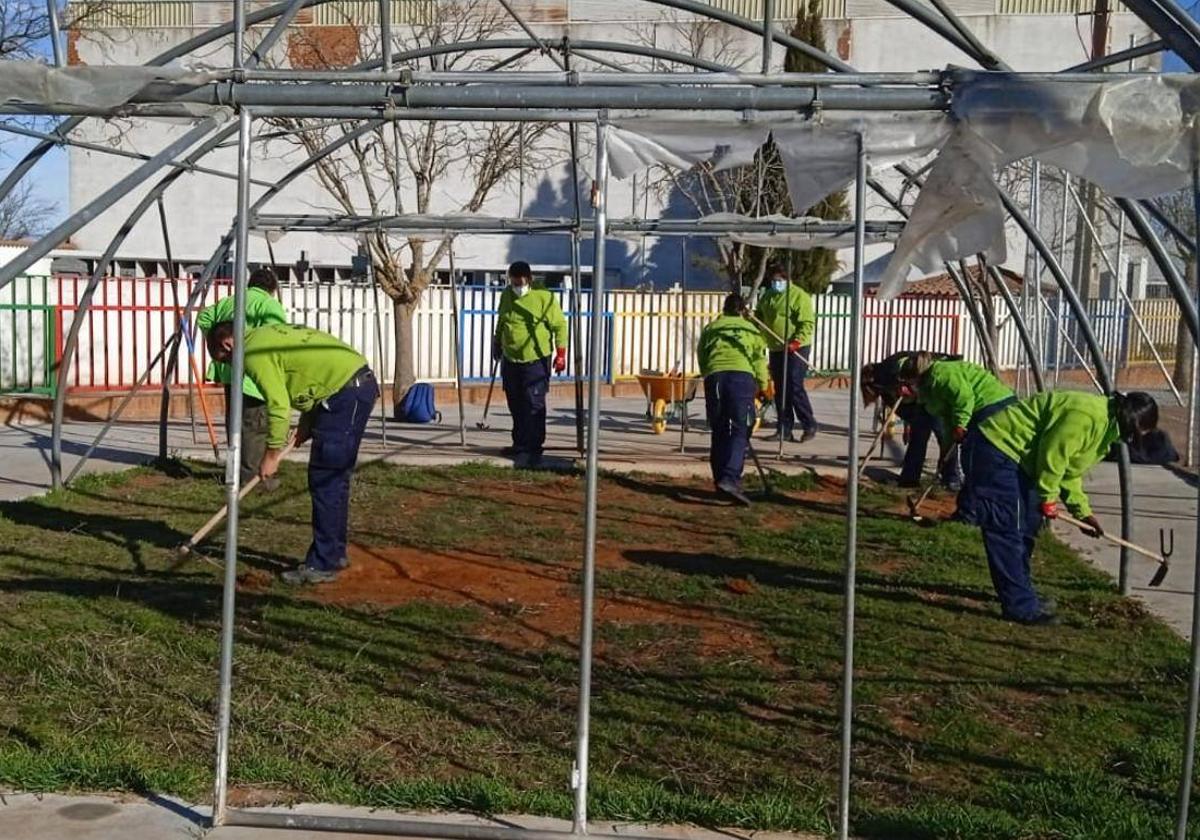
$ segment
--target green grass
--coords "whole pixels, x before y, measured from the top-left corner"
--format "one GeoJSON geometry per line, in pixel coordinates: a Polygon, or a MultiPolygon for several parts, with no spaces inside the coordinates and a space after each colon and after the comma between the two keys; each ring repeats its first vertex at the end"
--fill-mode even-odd
{"type": "MultiPolygon", "coordinates": [[[[954,524],[922,529],[905,520],[900,497],[872,490],[860,518],[854,824],[866,837],[1120,840],[1168,836],[1180,759],[1187,646],[1054,540],[1044,536],[1034,563],[1038,587],[1059,600],[1062,628],[1023,628],[999,621],[977,533],[954,524]]],[[[704,484],[638,476],[605,476],[601,484],[599,594],[642,610],[618,621],[601,608],[594,680],[591,812],[594,817],[827,832],[837,775],[845,517],[838,503],[813,476],[775,479],[776,499],[747,510],[713,505],[704,484]]],[[[389,607],[322,604],[277,585],[239,592],[231,778],[237,790],[280,801],[326,800],[386,807],[569,814],[577,660],[567,644],[519,645],[498,630],[531,620],[527,604],[416,600],[389,607]]],[[[0,508],[0,785],[30,790],[151,790],[204,800],[210,787],[221,572],[199,562],[169,572],[171,553],[224,499],[215,472],[177,463],[81,480],[72,490],[0,508]]],[[[356,478],[352,528],[356,542],[436,553],[455,549],[494,553],[559,576],[572,599],[579,561],[581,477],[519,473],[473,464],[449,470],[365,466],[356,478]]],[[[304,472],[287,464],[279,492],[250,497],[243,518],[242,565],[273,572],[301,557],[309,539],[304,472]]],[[[219,533],[205,550],[221,557],[219,533]]]]}

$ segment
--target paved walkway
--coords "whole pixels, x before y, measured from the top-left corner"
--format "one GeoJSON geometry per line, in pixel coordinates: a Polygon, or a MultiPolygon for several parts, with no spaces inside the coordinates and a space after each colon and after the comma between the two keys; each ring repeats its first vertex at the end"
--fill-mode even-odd
{"type": "MultiPolygon", "coordinates": [[[[76,796],[18,794],[0,797],[0,839],[9,840],[221,840],[356,840],[374,835],[337,833],[296,829],[270,829],[235,827],[208,828],[211,809],[206,806],[193,806],[172,798],[76,796]]],[[[521,816],[501,816],[488,820],[466,815],[425,815],[326,805],[304,805],[291,809],[278,809],[278,813],[357,819],[402,819],[415,822],[436,822],[475,826],[509,827],[570,832],[569,821],[521,816]]],[[[653,826],[592,823],[589,837],[666,840],[749,840],[749,834],[734,830],[711,831],[690,826],[653,826]]],[[[816,836],[755,831],[753,840],[817,840],[816,836]]]]}

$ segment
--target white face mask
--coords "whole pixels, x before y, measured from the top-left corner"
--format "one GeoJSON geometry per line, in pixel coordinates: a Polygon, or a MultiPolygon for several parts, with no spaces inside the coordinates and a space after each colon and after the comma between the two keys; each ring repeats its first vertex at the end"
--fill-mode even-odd
{"type": "Polygon", "coordinates": [[[511,287],[515,295],[519,298],[524,296],[531,290],[531,286],[528,284],[518,286],[514,285],[511,287]]]}
{"type": "Polygon", "coordinates": [[[773,279],[771,283],[772,289],[777,292],[782,292],[786,291],[787,285],[787,280],[783,279],[773,279]]]}

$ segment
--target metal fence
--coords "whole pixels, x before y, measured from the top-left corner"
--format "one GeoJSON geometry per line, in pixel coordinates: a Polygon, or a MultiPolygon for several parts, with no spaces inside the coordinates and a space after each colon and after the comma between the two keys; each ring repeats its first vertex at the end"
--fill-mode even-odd
{"type": "MultiPolygon", "coordinates": [[[[160,386],[167,369],[158,352],[177,327],[177,310],[193,292],[193,281],[156,278],[112,278],[101,283],[81,326],[79,346],[72,361],[69,389],[77,392],[127,390],[150,367],[148,383],[160,386]]],[[[603,376],[607,382],[626,380],[645,370],[697,369],[696,346],[701,328],[721,311],[722,292],[606,292],[603,309],[603,376]]],[[[71,277],[26,277],[0,291],[0,391],[36,394],[52,394],[64,337],[78,314],[86,279],[71,277]]],[[[904,298],[886,303],[869,298],[863,302],[864,359],[876,360],[900,350],[923,349],[958,354],[982,362],[984,353],[963,304],[952,298],[904,298]]],[[[396,338],[392,301],[368,287],[342,284],[289,284],[281,287],[280,298],[291,320],[333,333],[390,373],[396,338]]],[[[1169,362],[1174,356],[1178,310],[1173,300],[1137,300],[1129,307],[1117,300],[1088,300],[1087,311],[1110,364],[1123,365],[1154,360],[1154,351],[1169,362]]],[[[448,286],[428,288],[412,320],[412,351],[417,379],[434,383],[454,380],[454,305],[448,286]]],[[[491,373],[491,343],[501,288],[470,286],[459,288],[458,315],[464,380],[485,381],[491,373]]],[[[843,372],[849,364],[850,302],[844,295],[816,295],[817,330],[813,348],[814,371],[843,372]]],[[[1080,368],[1083,346],[1070,313],[1056,314],[1054,298],[1047,298],[1030,325],[1045,367],[1080,368]]],[[[1024,352],[1015,323],[1000,299],[996,299],[998,363],[1003,370],[1023,365],[1024,352]]],[[[591,325],[591,292],[580,292],[579,342],[588,347],[591,325]]],[[[172,387],[184,387],[192,378],[185,355],[170,380],[172,387]]],[[[576,327],[570,292],[556,291],[573,333],[576,327]]],[[[228,282],[217,282],[206,292],[204,306],[230,293],[228,282]]],[[[201,341],[194,350],[198,370],[203,371],[208,361],[201,341]]],[[[571,353],[564,378],[573,374],[571,353]]]]}

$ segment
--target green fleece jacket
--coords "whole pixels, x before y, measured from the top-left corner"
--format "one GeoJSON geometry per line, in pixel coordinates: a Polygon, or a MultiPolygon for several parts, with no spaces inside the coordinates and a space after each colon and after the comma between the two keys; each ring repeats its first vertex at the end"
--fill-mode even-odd
{"type": "MultiPolygon", "coordinates": [[[[248,330],[271,324],[287,324],[287,314],[282,305],[272,294],[258,287],[249,287],[247,291],[246,310],[246,325],[248,330]]],[[[214,324],[234,320],[234,296],[229,295],[201,311],[196,317],[196,326],[206,333],[214,324]]],[[[210,360],[207,371],[207,379],[226,385],[231,382],[231,365],[210,360]]],[[[247,376],[243,379],[243,394],[259,400],[263,399],[261,392],[247,376]]]]}
{"type": "Polygon", "coordinates": [[[702,330],[698,346],[699,365],[703,376],[726,371],[742,371],[753,375],[760,390],[766,390],[769,381],[766,358],[766,345],[758,328],[748,320],[739,316],[721,315],[702,330]]]}
{"type": "Polygon", "coordinates": [[[548,290],[535,288],[519,298],[510,287],[505,289],[500,298],[497,326],[495,335],[505,358],[511,362],[526,363],[549,357],[558,348],[565,348],[567,344],[567,322],[555,295],[548,290]]]}
{"type": "Polygon", "coordinates": [[[1046,391],[1010,405],[981,424],[980,431],[996,447],[1019,464],[1023,472],[1036,483],[1037,491],[1043,502],[1062,500],[1077,518],[1091,515],[1091,506],[1082,486],[1083,476],[1105,457],[1120,435],[1110,400],[1103,396],[1071,391],[1046,391]]]}
{"type": "MultiPolygon", "coordinates": [[[[789,284],[788,289],[781,293],[769,288],[760,294],[754,316],[775,334],[786,341],[799,340],[802,347],[810,345],[814,336],[816,319],[813,301],[809,292],[794,284],[789,284]]],[[[784,350],[784,345],[764,331],[763,335],[768,347],[772,351],[784,350]]]]}
{"type": "Polygon", "coordinates": [[[941,420],[947,439],[955,427],[967,428],[975,412],[1013,396],[1013,391],[996,378],[992,373],[981,366],[970,361],[935,361],[921,378],[917,388],[917,402],[923,406],[928,413],[941,420]]]}
{"type": "Polygon", "coordinates": [[[248,332],[245,342],[245,371],[264,396],[269,417],[268,444],[272,449],[285,446],[289,430],[292,408],[305,413],[344,387],[358,371],[367,365],[367,361],[361,354],[329,334],[300,325],[268,325],[248,332]]]}

